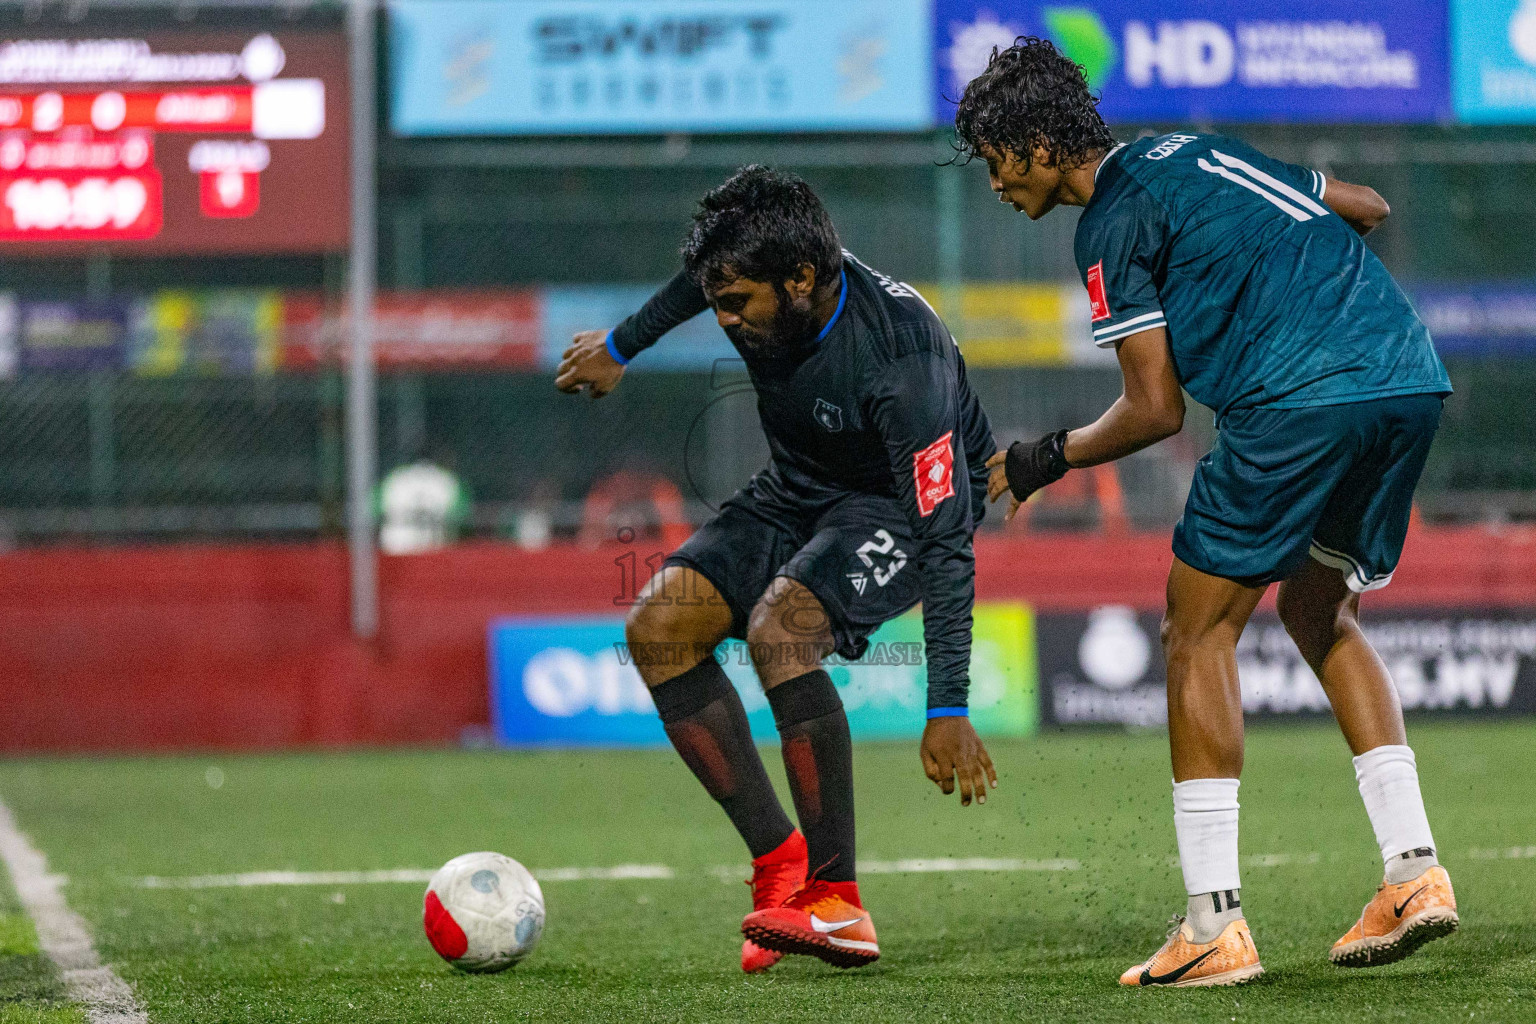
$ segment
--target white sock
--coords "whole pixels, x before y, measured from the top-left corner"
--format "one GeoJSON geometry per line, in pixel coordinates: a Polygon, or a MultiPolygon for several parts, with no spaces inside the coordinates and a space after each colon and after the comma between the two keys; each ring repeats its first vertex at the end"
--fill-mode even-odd
{"type": "Polygon", "coordinates": [[[1233,889],[1188,896],[1186,915],[1194,943],[1205,943],[1214,941],[1229,924],[1243,918],[1240,900],[1240,890],[1233,889]]]}
{"type": "Polygon", "coordinates": [[[1210,778],[1173,782],[1174,818],[1181,865],[1187,894],[1193,896],[1240,888],[1238,849],[1239,780],[1235,778],[1210,778]]]}
{"type": "Polygon", "coordinates": [[[1421,795],[1413,752],[1407,745],[1382,745],[1353,758],[1360,793],[1372,825],[1384,863],[1387,881],[1393,883],[1411,880],[1437,863],[1433,839],[1421,795]]]}

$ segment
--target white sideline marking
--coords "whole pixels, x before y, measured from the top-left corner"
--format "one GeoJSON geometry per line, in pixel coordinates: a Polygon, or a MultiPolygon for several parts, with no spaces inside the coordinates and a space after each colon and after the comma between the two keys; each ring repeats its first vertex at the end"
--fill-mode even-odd
{"type": "MultiPolygon", "coordinates": [[[[322,886],[390,883],[426,884],[435,872],[431,869],[395,869],[363,871],[309,871],[278,870],[182,877],[147,876],[134,880],[139,887],[154,889],[195,889],[282,886],[322,886]]],[[[856,867],[860,874],[955,873],[964,872],[1066,872],[1082,870],[1082,861],[1070,858],[1038,859],[994,858],[915,858],[894,860],[860,860],[856,867]]],[[[533,870],[533,874],[540,882],[607,880],[668,880],[677,877],[673,868],[660,864],[622,864],[610,867],[565,867],[533,870]]],[[[1244,857],[1245,867],[1258,868],[1317,865],[1325,859],[1319,852],[1298,853],[1266,853],[1244,857]]],[[[1469,850],[1470,859],[1536,859],[1536,846],[1469,850]]],[[[705,872],[726,881],[738,881],[751,869],[744,865],[716,865],[705,872]]],[[[1167,867],[1178,868],[1178,858],[1166,858],[1167,867]]]]}
{"type": "Polygon", "coordinates": [[[930,859],[907,859],[892,861],[858,861],[857,873],[870,874],[940,873],[963,872],[1056,872],[1081,870],[1081,861],[1073,859],[1028,860],[1008,858],[934,858],[930,859]]]}
{"type": "MultiPolygon", "coordinates": [[[[135,881],[139,887],[157,889],[195,889],[282,886],[321,886],[390,883],[426,884],[436,872],[432,869],[396,869],[365,871],[321,871],[307,872],[282,870],[181,877],[146,876],[135,881]]],[[[623,864],[611,867],[570,867],[534,870],[532,874],[541,882],[591,880],[669,879],[675,875],[669,866],[656,864],[623,864]]]]}
{"type": "MultiPolygon", "coordinates": [[[[948,873],[969,872],[1059,872],[1080,870],[1083,866],[1080,861],[1067,858],[1042,860],[1007,858],[914,858],[895,860],[858,860],[856,867],[858,874],[948,873]]],[[[752,870],[747,865],[719,865],[708,869],[708,873],[726,882],[739,882],[752,870]]]]}
{"type": "Polygon", "coordinates": [[[1469,850],[1468,858],[1485,860],[1498,859],[1529,859],[1536,858],[1536,846],[1517,846],[1508,848],[1492,849],[1482,849],[1476,848],[1469,850]]]}
{"type": "Polygon", "coordinates": [[[20,832],[11,811],[0,802],[0,856],[5,862],[22,906],[34,923],[40,946],[58,968],[69,998],[84,1007],[89,1024],[147,1024],[147,1016],[137,1003],[130,987],[110,966],[102,964],[85,921],[69,908],[60,890],[65,878],[49,873],[45,856],[20,832]]]}
{"type": "Polygon", "coordinates": [[[1266,868],[1296,865],[1315,865],[1321,862],[1322,854],[1315,852],[1301,854],[1279,853],[1258,854],[1245,858],[1244,862],[1247,866],[1259,868],[1266,868]]]}

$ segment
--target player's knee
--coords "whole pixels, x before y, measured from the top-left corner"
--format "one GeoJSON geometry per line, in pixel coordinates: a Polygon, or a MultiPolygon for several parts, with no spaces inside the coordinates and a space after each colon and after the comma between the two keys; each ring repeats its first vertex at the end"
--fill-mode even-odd
{"type": "Polygon", "coordinates": [[[658,664],[687,661],[690,652],[697,648],[707,651],[713,648],[720,638],[710,634],[694,606],[679,604],[662,594],[647,592],[632,607],[626,619],[625,630],[626,643],[637,664],[658,664]]]}
{"type": "Polygon", "coordinates": [[[747,642],[754,662],[760,669],[770,664],[784,663],[804,667],[817,665],[824,654],[828,629],[825,612],[813,594],[799,583],[780,577],[758,601],[749,616],[747,642]]]}
{"type": "Polygon", "coordinates": [[[1199,638],[1197,632],[1177,620],[1171,611],[1163,617],[1159,634],[1165,659],[1171,664],[1186,657],[1188,653],[1197,643],[1199,638]]]}
{"type": "Polygon", "coordinates": [[[747,636],[749,647],[753,648],[770,646],[792,641],[793,637],[783,620],[784,609],[780,600],[776,600],[771,591],[757,601],[749,617],[747,636]]]}
{"type": "Polygon", "coordinates": [[[1166,662],[1170,667],[1199,658],[1203,655],[1217,655],[1227,646],[1235,646],[1235,638],[1223,622],[1210,623],[1186,621],[1171,608],[1160,626],[1160,638],[1166,662]]]}
{"type": "Polygon", "coordinates": [[[1352,617],[1349,602],[1337,603],[1318,599],[1314,596],[1282,587],[1277,598],[1277,612],[1287,632],[1303,651],[1316,644],[1329,644],[1348,627],[1352,617]]]}

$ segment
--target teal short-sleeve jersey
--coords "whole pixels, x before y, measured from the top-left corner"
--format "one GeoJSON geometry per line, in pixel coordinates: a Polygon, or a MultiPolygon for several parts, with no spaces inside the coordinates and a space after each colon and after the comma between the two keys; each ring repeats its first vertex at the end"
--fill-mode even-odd
{"type": "Polygon", "coordinates": [[[1325,204],[1326,180],[1320,172],[1272,159],[1238,140],[1218,135],[1175,133],[1114,147],[1097,169],[1094,191],[1076,229],[1075,258],[1088,291],[1095,343],[1106,347],[1142,330],[1166,326],[1178,379],[1191,396],[1222,414],[1242,407],[1296,408],[1335,405],[1397,395],[1450,392],[1451,384],[1428,333],[1405,294],[1357,233],[1325,204]]]}

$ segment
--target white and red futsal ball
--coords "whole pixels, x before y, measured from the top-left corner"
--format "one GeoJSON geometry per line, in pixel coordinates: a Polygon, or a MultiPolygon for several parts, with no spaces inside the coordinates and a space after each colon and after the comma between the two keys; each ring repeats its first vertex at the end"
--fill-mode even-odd
{"type": "Polygon", "coordinates": [[[505,970],[527,956],[538,943],[544,926],[545,906],[540,886],[529,871],[516,860],[494,852],[476,852],[453,858],[431,877],[425,896],[423,925],[434,950],[455,967],[470,972],[487,973],[505,970]]]}

